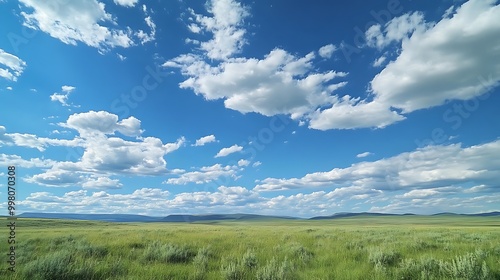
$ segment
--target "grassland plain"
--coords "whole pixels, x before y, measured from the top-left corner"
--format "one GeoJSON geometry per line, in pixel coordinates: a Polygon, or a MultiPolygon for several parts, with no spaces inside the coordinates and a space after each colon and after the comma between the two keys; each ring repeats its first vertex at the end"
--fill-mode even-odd
{"type": "Polygon", "coordinates": [[[369,217],[361,217],[314,221],[296,220],[196,223],[115,223],[86,221],[17,219],[16,253],[17,259],[15,274],[7,270],[7,227],[3,225],[0,235],[4,241],[0,245],[2,265],[0,279],[272,279],[500,279],[500,219],[496,217],[421,216],[369,217]]]}

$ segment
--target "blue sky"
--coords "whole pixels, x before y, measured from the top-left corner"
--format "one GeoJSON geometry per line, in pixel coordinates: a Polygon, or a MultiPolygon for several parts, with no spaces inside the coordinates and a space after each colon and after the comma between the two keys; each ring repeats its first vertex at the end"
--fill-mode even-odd
{"type": "Polygon", "coordinates": [[[7,166],[16,165],[18,180],[18,212],[125,213],[160,216],[183,213],[250,213],[307,217],[343,212],[435,213],[442,212],[474,213],[500,210],[500,128],[498,108],[500,104],[500,7],[496,1],[359,1],[293,1],[245,1],[227,0],[189,1],[99,0],[56,0],[49,4],[32,0],[0,1],[2,19],[0,43],[0,176],[5,178],[0,195],[6,198],[7,166]]]}

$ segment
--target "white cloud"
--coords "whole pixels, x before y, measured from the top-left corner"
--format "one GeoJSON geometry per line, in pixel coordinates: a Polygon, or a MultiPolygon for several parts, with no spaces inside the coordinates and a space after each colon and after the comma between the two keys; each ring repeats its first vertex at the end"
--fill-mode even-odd
{"type": "Polygon", "coordinates": [[[150,33],[149,34],[143,31],[144,30],[139,30],[136,34],[136,35],[139,39],[142,45],[143,44],[155,40],[156,32],[156,25],[153,21],[147,10],[147,6],[143,4],[143,13],[144,11],[146,17],[144,19],[147,25],[150,29],[150,33]]]}
{"type": "Polygon", "coordinates": [[[167,191],[156,188],[142,188],[129,193],[114,194],[106,191],[89,192],[88,190],[72,191],[59,196],[48,192],[38,192],[32,193],[24,200],[19,200],[18,204],[26,211],[97,213],[143,214],[157,216],[164,216],[168,213],[190,214],[211,213],[249,213],[275,215],[307,217],[319,215],[329,215],[336,212],[345,211],[346,207],[352,208],[352,202],[362,207],[361,211],[402,213],[410,212],[428,214],[439,212],[454,211],[461,213],[468,212],[484,212],[489,209],[497,209],[500,199],[500,194],[474,196],[465,199],[454,196],[446,196],[446,192],[455,194],[451,191],[437,191],[442,193],[420,198],[402,197],[387,199],[388,194],[378,190],[350,189],[338,189],[330,192],[320,191],[309,193],[299,193],[287,196],[283,195],[262,197],[258,192],[238,186],[221,186],[211,191],[186,192],[173,195],[167,191]]]}
{"type": "Polygon", "coordinates": [[[117,53],[117,56],[120,61],[122,61],[126,60],[126,57],[122,55],[117,53]]]}
{"type": "Polygon", "coordinates": [[[380,24],[374,25],[369,28],[366,32],[366,37],[368,46],[372,47],[376,47],[379,49],[381,49],[393,42],[399,42],[403,40],[408,38],[408,36],[417,30],[425,28],[424,17],[422,13],[418,12],[415,12],[411,14],[405,14],[399,17],[394,18],[385,25],[383,31],[380,24]]]}
{"type": "Polygon", "coordinates": [[[203,146],[208,143],[215,142],[217,141],[214,135],[206,135],[208,136],[201,137],[201,138],[196,140],[195,144],[192,146],[203,146]]]}
{"type": "MultiPolygon", "coordinates": [[[[104,4],[95,0],[75,0],[71,1],[61,0],[55,0],[50,2],[31,0],[19,0],[23,5],[30,9],[24,9],[21,13],[24,19],[24,25],[34,29],[38,29],[67,44],[75,45],[79,42],[103,50],[116,47],[122,47],[126,48],[134,45],[132,38],[132,30],[129,28],[122,30],[107,26],[117,26],[116,18],[107,12],[104,4]]],[[[122,1],[122,3],[132,3],[129,1],[122,1]]]]}
{"type": "Polygon", "coordinates": [[[214,165],[205,167],[201,167],[198,171],[187,172],[181,173],[179,177],[174,178],[170,178],[162,183],[166,184],[183,185],[190,183],[201,184],[209,183],[217,180],[222,177],[235,179],[238,177],[236,175],[238,170],[238,166],[223,166],[220,164],[216,164],[214,165]]]}
{"type": "Polygon", "coordinates": [[[351,98],[347,95],[335,103],[329,108],[322,110],[323,111],[318,110],[310,115],[310,120],[309,127],[320,130],[337,129],[345,129],[368,128],[375,127],[382,128],[394,123],[405,119],[405,117],[392,110],[384,104],[374,101],[370,102],[362,101],[358,98],[351,98]]]}
{"type": "Polygon", "coordinates": [[[259,161],[257,161],[253,163],[252,166],[253,167],[257,167],[261,165],[263,163],[259,161]]]}
{"type": "Polygon", "coordinates": [[[28,160],[22,158],[21,156],[15,155],[0,154],[0,166],[15,166],[28,169],[31,168],[49,168],[54,165],[56,161],[48,159],[32,158],[28,160]]]}
{"type": "Polygon", "coordinates": [[[364,152],[359,154],[355,157],[359,158],[363,158],[374,154],[370,152],[364,152]]]}
{"type": "Polygon", "coordinates": [[[374,61],[372,65],[374,66],[372,67],[379,67],[383,65],[387,58],[386,56],[382,56],[380,57],[374,61]]]}
{"type": "Polygon", "coordinates": [[[8,89],[6,90],[12,91],[13,88],[9,86],[5,88],[8,89]]]}
{"type": "Polygon", "coordinates": [[[17,78],[21,75],[24,70],[26,66],[26,62],[25,62],[16,56],[12,54],[6,52],[2,49],[0,49],[0,77],[13,81],[17,81],[17,78]],[[7,68],[2,68],[3,65],[7,68]]]}
{"type": "Polygon", "coordinates": [[[201,27],[198,24],[192,23],[188,25],[188,29],[193,33],[197,33],[197,34],[201,32],[202,31],[201,27]]]}
{"type": "Polygon", "coordinates": [[[331,58],[332,54],[337,50],[337,47],[332,44],[329,44],[324,46],[319,49],[318,54],[323,58],[331,58]]]}
{"type": "Polygon", "coordinates": [[[71,86],[65,85],[61,87],[62,91],[66,93],[70,93],[77,88],[73,86],[71,86]]]}
{"type": "Polygon", "coordinates": [[[115,4],[126,7],[133,7],[137,4],[138,0],[113,0],[115,4]]]}
{"type": "Polygon", "coordinates": [[[401,196],[401,197],[406,198],[424,198],[436,195],[440,193],[437,189],[415,189],[417,190],[412,190],[408,192],[401,196]]]}
{"type": "Polygon", "coordinates": [[[195,24],[191,24],[187,27],[194,33],[199,33],[203,31],[209,32],[213,34],[213,38],[206,42],[201,43],[200,48],[206,52],[207,57],[213,59],[224,60],[240,52],[243,46],[246,42],[244,36],[246,32],[242,27],[243,21],[249,14],[248,9],[237,2],[232,0],[212,0],[207,3],[207,12],[213,16],[211,17],[196,14],[192,9],[190,11],[195,20],[195,24]]]}
{"type": "Polygon", "coordinates": [[[239,152],[243,150],[243,147],[235,144],[235,145],[232,146],[227,148],[223,148],[215,155],[216,159],[218,157],[224,157],[229,155],[233,153],[239,152]]]}
{"type": "Polygon", "coordinates": [[[81,185],[85,189],[110,189],[121,188],[122,186],[118,179],[111,179],[107,177],[99,177],[95,178],[91,178],[81,185]]]}
{"type": "Polygon", "coordinates": [[[127,175],[132,174],[141,176],[150,175],[159,175],[169,173],[166,167],[165,155],[178,149],[184,145],[185,141],[184,137],[179,138],[176,142],[163,144],[160,139],[153,137],[140,137],[143,131],[140,127],[140,121],[133,116],[119,121],[116,115],[103,111],[97,112],[91,111],[71,115],[65,123],[59,123],[60,126],[77,130],[80,134],[72,140],[45,138],[30,134],[6,133],[6,128],[0,125],[0,145],[20,146],[36,148],[42,151],[49,146],[62,146],[82,149],[81,156],[73,161],[64,161],[60,162],[34,159],[28,161],[14,156],[2,155],[2,159],[6,161],[17,162],[21,165],[32,167],[44,167],[44,172],[25,178],[28,182],[49,186],[81,186],[89,188],[95,188],[101,186],[102,188],[121,187],[120,182],[107,177],[113,175],[127,175]],[[114,135],[115,131],[130,137],[137,136],[136,141],[128,141],[114,135]]]}
{"type": "Polygon", "coordinates": [[[62,90],[64,93],[65,94],[57,93],[53,93],[50,97],[51,101],[55,101],[59,102],[64,106],[70,106],[67,102],[68,99],[70,94],[76,89],[75,87],[71,86],[64,85],[63,87],[62,85],[62,90]]]}
{"type": "MultiPolygon", "coordinates": [[[[371,82],[371,87],[377,101],[390,106],[402,109],[404,113],[440,105],[449,100],[465,100],[481,95],[492,87],[497,86],[500,80],[500,65],[498,61],[498,50],[500,46],[500,37],[492,34],[500,34],[500,5],[495,5],[495,1],[471,0],[462,5],[451,18],[444,18],[434,24],[419,23],[411,37],[403,41],[400,53],[396,60],[389,63],[371,82]]],[[[397,38],[405,28],[395,28],[394,35],[390,38],[397,38]]],[[[380,42],[386,42],[387,36],[380,42]]],[[[376,44],[383,46],[385,43],[376,44]]]]}
{"type": "Polygon", "coordinates": [[[346,82],[336,83],[331,82],[338,77],[345,77],[348,73],[331,71],[320,73],[313,72],[314,68],[312,62],[315,58],[314,53],[310,53],[303,57],[296,57],[281,49],[274,49],[264,59],[246,58],[239,58],[229,59],[215,68],[193,55],[183,55],[164,63],[165,67],[179,67],[182,73],[189,78],[180,84],[180,88],[190,88],[208,100],[225,99],[224,103],[226,108],[236,110],[243,113],[256,112],[266,116],[270,116],[278,114],[289,114],[294,118],[298,118],[322,105],[327,104],[335,99],[330,94],[338,88],[344,86],[346,82]]]}
{"type": "Polygon", "coordinates": [[[37,136],[32,134],[10,133],[6,133],[6,128],[0,125],[0,146],[16,146],[34,148],[38,149],[40,151],[44,151],[47,146],[60,146],[75,147],[81,145],[82,141],[76,138],[71,140],[61,139],[54,139],[42,137],[37,136]]]}
{"type": "Polygon", "coordinates": [[[99,134],[113,134],[117,131],[127,136],[138,136],[142,134],[143,130],[140,129],[141,122],[136,118],[134,116],[118,121],[118,116],[114,114],[104,111],[95,112],[95,110],[83,113],[78,113],[70,115],[66,123],[59,123],[60,126],[77,130],[83,137],[99,134]]]}
{"type": "Polygon", "coordinates": [[[250,163],[250,161],[242,159],[238,161],[238,166],[242,167],[244,166],[248,166],[250,163]]]}
{"type": "Polygon", "coordinates": [[[358,187],[366,189],[397,190],[412,188],[435,188],[453,185],[465,184],[473,182],[490,186],[497,184],[496,178],[500,177],[500,162],[495,157],[500,151],[500,139],[489,143],[463,148],[458,144],[446,146],[430,146],[411,152],[403,153],[393,157],[370,162],[364,162],[356,163],[346,168],[335,168],[330,171],[310,173],[300,178],[283,179],[269,178],[262,180],[254,189],[258,191],[269,191],[293,189],[323,187],[349,188],[358,187]]]}
{"type": "MultiPolygon", "coordinates": [[[[445,17],[437,23],[426,23],[422,12],[413,12],[394,18],[383,26],[377,24],[366,30],[367,44],[380,50],[392,44],[401,44],[400,50],[395,50],[399,55],[394,61],[390,61],[381,72],[372,79],[366,97],[336,96],[335,91],[346,85],[347,81],[333,82],[335,77],[345,77],[348,73],[332,71],[317,73],[314,65],[316,53],[312,52],[302,57],[293,55],[281,49],[274,49],[262,59],[226,56],[214,65],[213,56],[193,53],[181,55],[164,63],[164,67],[178,68],[187,79],[179,84],[181,88],[190,89],[207,100],[223,99],[225,107],[244,113],[254,112],[267,116],[282,114],[288,115],[302,125],[308,124],[309,128],[322,130],[335,129],[381,128],[406,119],[403,114],[419,109],[440,105],[447,100],[456,99],[465,100],[482,94],[500,82],[500,67],[496,61],[496,51],[500,46],[499,36],[490,36],[500,31],[500,23],[496,20],[500,15],[500,8],[491,1],[472,0],[463,5],[452,18],[445,17]],[[207,63],[207,58],[213,59],[207,63]]],[[[191,26],[194,32],[198,26],[213,26],[215,19],[197,15],[192,12],[196,22],[191,26]]],[[[319,56],[327,57],[334,48],[333,44],[320,48],[319,56]]],[[[373,62],[374,67],[382,66],[389,59],[386,53],[373,62]]],[[[242,19],[235,15],[234,20],[242,19]]]]}

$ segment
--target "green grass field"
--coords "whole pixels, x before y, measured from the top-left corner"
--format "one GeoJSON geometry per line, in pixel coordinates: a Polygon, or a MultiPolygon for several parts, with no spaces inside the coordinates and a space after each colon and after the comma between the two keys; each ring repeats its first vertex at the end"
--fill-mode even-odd
{"type": "Polygon", "coordinates": [[[500,221],[498,217],[467,217],[453,216],[447,217],[398,216],[394,217],[362,217],[312,221],[270,221],[199,223],[114,223],[83,221],[18,219],[16,233],[16,273],[7,271],[7,227],[3,225],[0,234],[3,240],[0,249],[2,257],[0,279],[500,279],[500,221]]]}

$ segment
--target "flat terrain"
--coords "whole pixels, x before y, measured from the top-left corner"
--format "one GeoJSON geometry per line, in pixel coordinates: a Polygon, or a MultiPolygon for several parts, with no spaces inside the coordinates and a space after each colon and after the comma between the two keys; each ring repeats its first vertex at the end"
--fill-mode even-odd
{"type": "Polygon", "coordinates": [[[232,222],[178,223],[116,223],[85,221],[31,219],[18,219],[16,231],[16,273],[7,271],[8,234],[6,225],[1,227],[0,234],[1,279],[500,279],[500,219],[496,217],[467,217],[442,215],[432,216],[359,217],[317,221],[291,220],[232,222]]]}

